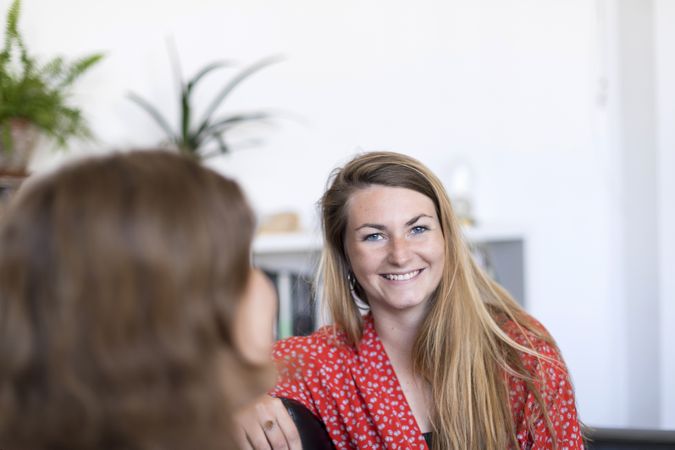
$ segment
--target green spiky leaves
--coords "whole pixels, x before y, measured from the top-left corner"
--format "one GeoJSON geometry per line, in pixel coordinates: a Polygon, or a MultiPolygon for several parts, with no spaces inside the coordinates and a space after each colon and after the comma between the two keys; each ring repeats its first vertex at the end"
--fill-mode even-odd
{"type": "Polygon", "coordinates": [[[233,128],[242,124],[269,118],[271,114],[267,112],[261,111],[221,116],[217,116],[217,111],[235,88],[241,83],[264,68],[281,61],[280,57],[272,57],[263,59],[242,69],[226,82],[213,98],[197,121],[194,120],[194,114],[193,95],[199,84],[208,76],[220,69],[232,67],[232,63],[221,61],[212,62],[200,69],[193,77],[186,81],[182,78],[180,65],[175,52],[170,52],[174,74],[179,84],[179,122],[177,126],[172,126],[169,120],[153,105],[142,97],[132,92],[127,97],[144,110],[163,131],[170,146],[191,157],[201,159],[229,152],[230,148],[225,138],[226,133],[233,128]],[[214,147],[216,151],[207,150],[214,147]]]}

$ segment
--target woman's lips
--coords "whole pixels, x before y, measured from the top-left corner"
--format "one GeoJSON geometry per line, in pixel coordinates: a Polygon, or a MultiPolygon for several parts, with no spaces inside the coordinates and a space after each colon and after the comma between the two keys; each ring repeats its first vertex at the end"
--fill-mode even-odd
{"type": "Polygon", "coordinates": [[[381,274],[382,277],[390,281],[407,281],[413,279],[421,273],[423,269],[418,269],[407,272],[399,273],[391,273],[381,274]]]}

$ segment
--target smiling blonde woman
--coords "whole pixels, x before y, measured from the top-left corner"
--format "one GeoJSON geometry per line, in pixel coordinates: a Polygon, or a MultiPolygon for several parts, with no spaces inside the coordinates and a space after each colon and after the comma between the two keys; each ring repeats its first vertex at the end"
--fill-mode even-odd
{"type": "MultiPolygon", "coordinates": [[[[282,374],[272,395],[298,401],[323,422],[336,448],[496,450],[511,449],[583,449],[583,442],[570,378],[555,342],[543,326],[523,310],[502,287],[489,278],[473,260],[440,180],[417,160],[397,153],[377,152],[360,155],[335,172],[321,203],[325,244],[320,281],[335,324],[306,337],[294,337],[277,343],[274,355],[282,374]]],[[[252,448],[294,448],[295,430],[287,431],[285,427],[261,427],[259,417],[275,417],[281,424],[285,419],[274,398],[266,398],[257,403],[258,416],[243,417],[239,423],[250,438],[252,448]],[[268,441],[260,439],[261,428],[268,441]]]]}

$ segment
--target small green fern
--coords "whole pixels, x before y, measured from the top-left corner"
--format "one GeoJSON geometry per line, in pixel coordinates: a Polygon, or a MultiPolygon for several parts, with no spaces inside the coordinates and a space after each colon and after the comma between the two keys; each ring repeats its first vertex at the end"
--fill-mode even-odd
{"type": "Polygon", "coordinates": [[[21,0],[14,0],[8,11],[4,36],[4,43],[0,56],[0,123],[2,138],[5,149],[11,149],[10,119],[22,119],[32,123],[46,135],[52,138],[59,147],[65,147],[67,140],[73,137],[88,138],[92,136],[87,124],[79,109],[69,103],[71,88],[75,81],[103,58],[102,54],[92,54],[70,62],[61,57],[56,57],[42,64],[28,53],[18,27],[21,5],[21,0]]]}

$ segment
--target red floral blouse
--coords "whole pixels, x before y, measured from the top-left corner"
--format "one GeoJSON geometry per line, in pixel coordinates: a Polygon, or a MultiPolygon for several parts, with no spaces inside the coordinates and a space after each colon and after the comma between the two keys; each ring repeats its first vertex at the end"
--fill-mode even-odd
{"type": "MultiPolygon", "coordinates": [[[[277,342],[274,349],[274,358],[279,368],[279,380],[271,395],[293,399],[300,402],[325,423],[327,430],[337,449],[427,449],[426,443],[401,389],[397,377],[374,327],[372,316],[368,314],[365,318],[363,337],[357,346],[347,345],[344,333],[334,334],[331,327],[325,327],[308,336],[290,338],[277,342]]],[[[547,386],[540,385],[558,441],[558,450],[578,450],[584,447],[579,425],[572,385],[564,365],[523,354],[522,359],[528,371],[547,386]]],[[[552,438],[540,414],[535,398],[522,380],[512,377],[509,380],[512,413],[517,425],[517,438],[521,449],[539,450],[552,449],[552,438]],[[530,418],[536,418],[532,428],[530,418]]],[[[532,336],[528,336],[540,353],[562,363],[561,357],[554,347],[532,336]]],[[[505,331],[518,342],[525,344],[526,338],[517,332],[514,324],[504,327],[505,331]]]]}

